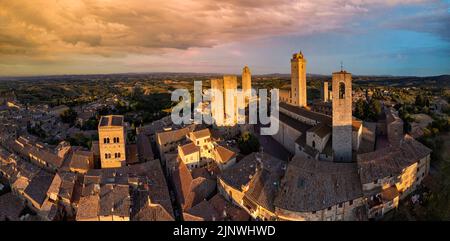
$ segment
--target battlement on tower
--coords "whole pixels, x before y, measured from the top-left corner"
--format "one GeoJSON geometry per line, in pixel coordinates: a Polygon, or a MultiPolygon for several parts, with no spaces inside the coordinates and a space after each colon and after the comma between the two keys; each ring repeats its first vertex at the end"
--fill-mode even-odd
{"type": "Polygon", "coordinates": [[[298,53],[294,53],[292,57],[292,60],[302,60],[306,61],[306,58],[305,60],[303,53],[301,51],[298,53]]]}

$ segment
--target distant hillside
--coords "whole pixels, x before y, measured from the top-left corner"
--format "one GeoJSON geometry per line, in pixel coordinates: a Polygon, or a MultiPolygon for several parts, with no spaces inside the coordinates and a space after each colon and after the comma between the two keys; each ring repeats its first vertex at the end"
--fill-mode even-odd
{"type": "Polygon", "coordinates": [[[375,85],[403,87],[423,87],[427,86],[434,87],[450,87],[450,75],[438,75],[440,76],[418,77],[411,76],[407,77],[399,77],[391,76],[381,77],[359,76],[354,77],[354,83],[361,85],[375,85]]]}
{"type": "MultiPolygon", "coordinates": [[[[80,81],[97,80],[119,81],[146,80],[161,80],[168,79],[176,81],[182,81],[205,80],[220,77],[224,75],[220,73],[188,73],[157,72],[153,73],[129,73],[107,74],[85,75],[62,75],[40,76],[14,77],[0,77],[0,81],[19,81],[23,82],[30,81],[45,81],[60,82],[82,80],[80,81]]],[[[423,86],[448,87],[450,86],[450,75],[431,76],[427,77],[401,76],[373,76],[353,75],[353,82],[358,85],[369,85],[396,86],[400,87],[423,86]]],[[[290,74],[276,73],[269,74],[253,75],[254,82],[263,81],[277,80],[290,81],[290,74]]],[[[325,75],[313,74],[307,73],[307,81],[320,81],[331,80],[331,75],[325,75]]]]}

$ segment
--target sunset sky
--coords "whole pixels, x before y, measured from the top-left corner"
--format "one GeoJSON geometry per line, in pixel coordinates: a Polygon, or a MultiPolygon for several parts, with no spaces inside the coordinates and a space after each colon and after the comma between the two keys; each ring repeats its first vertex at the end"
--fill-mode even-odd
{"type": "Polygon", "coordinates": [[[244,65],[248,65],[254,74],[277,73],[289,73],[291,54],[302,49],[308,61],[308,73],[328,74],[338,69],[342,60],[346,69],[355,74],[396,75],[431,75],[450,74],[450,0],[424,0],[182,0],[32,0],[0,0],[0,76],[59,74],[75,74],[141,72],[200,72],[239,73],[244,65]]]}

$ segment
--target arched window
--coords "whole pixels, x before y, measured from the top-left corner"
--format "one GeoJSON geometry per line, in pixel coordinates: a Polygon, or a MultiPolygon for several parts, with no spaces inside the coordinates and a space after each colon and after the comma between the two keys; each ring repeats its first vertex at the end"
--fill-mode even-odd
{"type": "Polygon", "coordinates": [[[110,143],[110,138],[106,138],[106,143],[110,144],[108,143],[110,143]]]}
{"type": "Polygon", "coordinates": [[[312,147],[315,148],[315,141],[312,141],[312,147]]]}
{"type": "Polygon", "coordinates": [[[339,85],[339,99],[344,99],[345,97],[345,84],[341,82],[339,85]]]}

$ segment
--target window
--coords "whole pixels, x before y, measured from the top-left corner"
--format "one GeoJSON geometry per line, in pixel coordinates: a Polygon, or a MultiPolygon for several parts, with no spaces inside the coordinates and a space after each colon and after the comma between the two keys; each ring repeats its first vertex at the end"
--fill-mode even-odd
{"type": "Polygon", "coordinates": [[[344,99],[345,97],[345,84],[341,82],[339,85],[339,99],[344,99]]]}
{"type": "Polygon", "coordinates": [[[350,200],[349,203],[350,207],[353,203],[353,200],[350,200]]]}
{"type": "Polygon", "coordinates": [[[377,180],[376,181],[375,179],[374,184],[377,184],[377,180]]]}
{"type": "Polygon", "coordinates": [[[120,158],[121,157],[121,153],[118,153],[118,158],[120,158]]]}
{"type": "Polygon", "coordinates": [[[341,203],[337,206],[340,208],[342,208],[343,204],[341,203]]]}
{"type": "Polygon", "coordinates": [[[315,141],[312,142],[312,147],[315,148],[315,141]]]}
{"type": "Polygon", "coordinates": [[[105,145],[107,142],[107,138],[104,138],[103,140],[105,145]]]}
{"type": "Polygon", "coordinates": [[[312,214],[316,214],[316,211],[312,211],[312,214]]]}
{"type": "Polygon", "coordinates": [[[332,208],[333,207],[328,207],[328,210],[331,210],[332,208]]]}
{"type": "Polygon", "coordinates": [[[108,143],[110,143],[110,138],[106,138],[106,143],[110,144],[108,143]]]}

